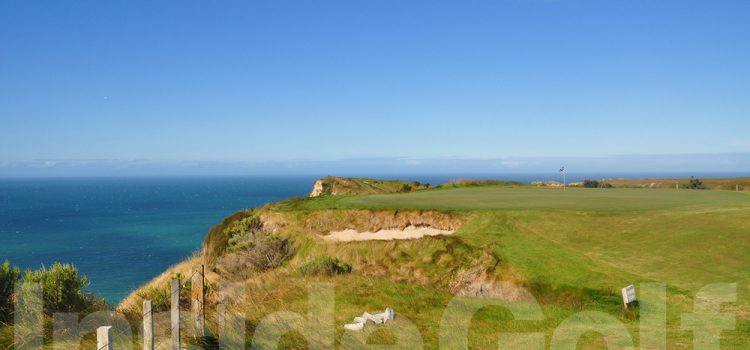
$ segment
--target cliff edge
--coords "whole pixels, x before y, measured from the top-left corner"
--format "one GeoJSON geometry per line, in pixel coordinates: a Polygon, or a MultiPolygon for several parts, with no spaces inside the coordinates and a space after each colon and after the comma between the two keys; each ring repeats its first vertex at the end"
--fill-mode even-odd
{"type": "Polygon", "coordinates": [[[409,182],[394,180],[378,180],[363,178],[352,178],[330,176],[316,180],[313,186],[313,190],[308,197],[315,197],[329,195],[351,195],[376,194],[406,192],[411,192],[430,188],[430,184],[423,184],[417,181],[409,182]]]}

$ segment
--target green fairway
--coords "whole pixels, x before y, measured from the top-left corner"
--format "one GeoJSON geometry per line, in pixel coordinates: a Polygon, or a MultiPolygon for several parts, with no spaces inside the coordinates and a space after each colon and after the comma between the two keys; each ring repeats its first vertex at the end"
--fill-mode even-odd
{"type": "Polygon", "coordinates": [[[590,211],[636,211],[679,208],[722,207],[747,207],[750,203],[750,196],[743,192],[621,188],[599,189],[569,188],[565,191],[558,188],[540,188],[527,186],[501,187],[480,187],[432,190],[401,194],[388,194],[342,197],[335,196],[316,198],[305,203],[308,208],[373,208],[418,209],[473,210],[502,209],[564,209],[590,211]]]}

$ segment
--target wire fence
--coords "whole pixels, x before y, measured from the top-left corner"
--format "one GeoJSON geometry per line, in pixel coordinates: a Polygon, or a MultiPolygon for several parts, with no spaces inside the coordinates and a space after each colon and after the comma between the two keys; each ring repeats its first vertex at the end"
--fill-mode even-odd
{"type": "MultiPolygon", "coordinates": [[[[177,295],[185,288],[188,282],[192,283],[192,279],[197,275],[201,275],[205,279],[205,274],[201,271],[196,271],[189,277],[179,284],[179,288],[177,288],[170,293],[170,297],[177,295]]],[[[120,330],[118,334],[109,336],[108,342],[97,349],[98,350],[103,350],[116,343],[115,340],[121,337],[127,333],[125,330],[120,330]]],[[[141,314],[135,313],[139,317],[143,328],[144,326],[145,317],[149,315],[153,317],[153,304],[148,311],[144,310],[141,314]]],[[[163,345],[169,344],[166,340],[162,339],[154,343],[153,344],[152,349],[161,349],[163,345]]],[[[179,344],[179,349],[188,348],[183,345],[180,339],[179,344]]],[[[205,300],[201,300],[201,308],[205,308],[205,300]]],[[[203,293],[202,297],[205,298],[205,285],[202,287],[203,293]]],[[[154,336],[152,328],[151,334],[153,339],[157,339],[154,336]]],[[[177,306],[179,309],[179,300],[177,306]]],[[[97,331],[97,339],[99,335],[97,331]]],[[[145,337],[142,341],[146,341],[145,337]]],[[[153,322],[150,326],[153,327],[153,322]]],[[[145,335],[145,328],[144,330],[144,337],[145,335]]],[[[205,315],[203,315],[204,319],[205,315]]],[[[173,333],[174,329],[172,329],[173,333]]],[[[170,338],[169,342],[171,342],[170,338]]]]}

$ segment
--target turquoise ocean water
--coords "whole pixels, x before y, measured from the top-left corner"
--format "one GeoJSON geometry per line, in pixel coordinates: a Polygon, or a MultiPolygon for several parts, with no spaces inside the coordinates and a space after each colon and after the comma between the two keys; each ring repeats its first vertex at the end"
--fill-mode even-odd
{"type": "MultiPolygon", "coordinates": [[[[92,281],[89,290],[106,298],[108,302],[115,304],[132,290],[198,250],[208,229],[232,212],[295,196],[305,196],[311,189],[315,176],[276,176],[272,177],[193,177],[37,179],[0,179],[0,260],[8,259],[15,265],[25,268],[37,268],[58,261],[75,264],[92,281]]],[[[455,178],[496,178],[526,181],[556,179],[557,173],[545,174],[481,175],[372,176],[382,178],[400,178],[438,184],[455,178]]],[[[579,174],[568,177],[570,181],[611,176],[599,174],[579,174]]],[[[685,176],[690,174],[630,174],[629,177],[656,176],[685,176]]],[[[739,174],[713,174],[718,177],[730,176],[739,174]]]]}
{"type": "Polygon", "coordinates": [[[109,303],[116,303],[130,291],[198,250],[208,229],[232,212],[293,196],[304,196],[312,187],[313,177],[225,177],[221,178],[131,178],[87,179],[0,179],[0,259],[6,259],[23,268],[36,268],[57,261],[74,264],[90,278],[89,290],[106,298],[109,303]]]}

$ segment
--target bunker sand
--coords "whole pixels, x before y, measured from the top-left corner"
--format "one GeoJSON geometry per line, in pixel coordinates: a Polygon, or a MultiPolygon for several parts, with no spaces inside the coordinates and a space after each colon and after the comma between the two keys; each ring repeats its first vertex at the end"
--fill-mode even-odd
{"type": "Polygon", "coordinates": [[[418,239],[427,236],[452,235],[455,230],[443,230],[425,226],[415,226],[411,225],[402,229],[384,229],[374,232],[365,231],[361,232],[351,229],[337,231],[333,231],[329,234],[323,237],[325,240],[342,242],[357,241],[380,240],[393,240],[418,239]]]}

